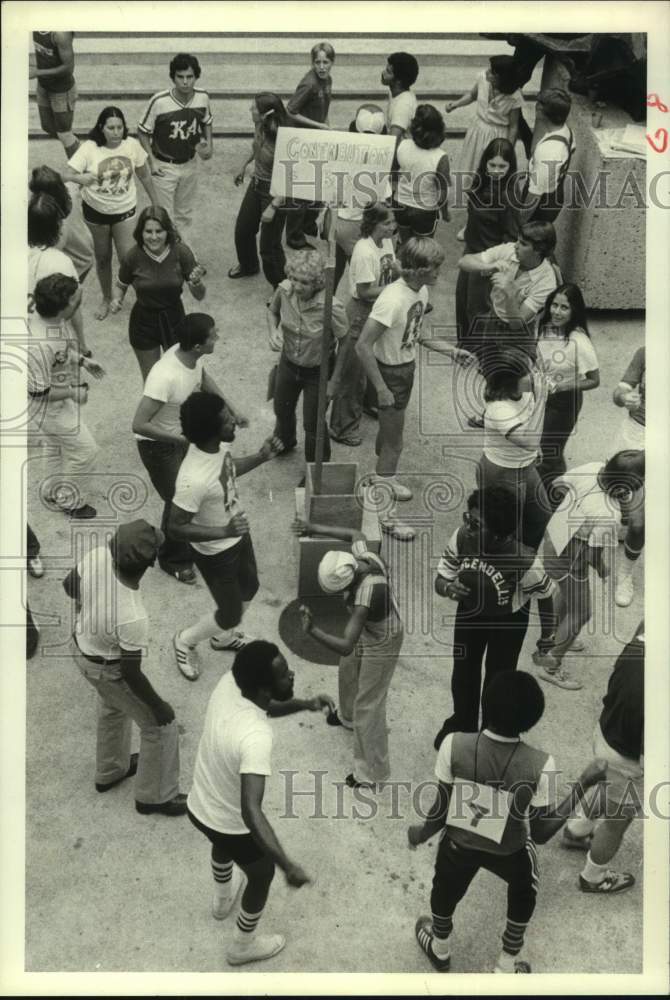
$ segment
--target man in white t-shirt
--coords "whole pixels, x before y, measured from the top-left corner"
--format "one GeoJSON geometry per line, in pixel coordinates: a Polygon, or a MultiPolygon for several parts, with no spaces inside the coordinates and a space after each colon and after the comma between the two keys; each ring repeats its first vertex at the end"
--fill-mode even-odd
{"type": "Polygon", "coordinates": [[[33,293],[35,312],[28,317],[30,336],[28,351],[28,386],[30,427],[29,433],[44,438],[49,446],[45,458],[47,481],[42,494],[46,503],[76,519],[92,519],[98,511],[89,503],[88,478],[93,470],[98,449],[96,443],[81,416],[80,408],[88,400],[88,385],[80,382],[79,369],[83,368],[98,380],[105,374],[102,366],[78,353],[74,348],[66,323],[80,306],[82,292],[77,279],[59,273],[38,280],[33,293]]]}
{"type": "Polygon", "coordinates": [[[160,813],[171,817],[186,813],[186,796],[179,793],[179,737],[173,709],[155,691],[142,669],[142,658],[148,647],[149,626],[140,591],[140,582],[147,569],[154,564],[163,533],[142,519],[120,526],[109,543],[90,548],[65,579],[63,586],[69,597],[76,602],[77,617],[74,631],[75,659],[81,672],[98,693],[96,790],[102,794],[136,773],[135,798],[137,811],[143,814],[160,813]],[[140,729],[140,753],[130,754],[132,720],[140,729]]]}
{"type": "Polygon", "coordinates": [[[565,179],[576,148],[573,133],[567,122],[571,107],[571,97],[567,91],[559,88],[548,88],[539,93],[536,103],[536,115],[531,157],[528,166],[528,182],[520,217],[520,222],[554,222],[563,207],[565,179]]]}
{"type": "Polygon", "coordinates": [[[190,445],[178,473],[168,521],[168,531],[172,538],[190,543],[192,557],[216,603],[217,608],[174,636],[173,643],[178,669],[190,681],[198,680],[200,670],[195,653],[196,644],[208,638],[213,649],[235,651],[244,647],[251,639],[237,628],[246,609],[259,587],[255,557],[248,521],[238,497],[236,479],[274,457],[278,451],[268,439],[255,454],[234,459],[229,445],[235,440],[236,419],[220,395],[198,390],[179,407],[182,433],[190,445]]]}
{"type": "MultiPolygon", "coordinates": [[[[420,342],[426,347],[451,357],[468,353],[448,346],[445,341],[422,338],[421,326],[428,302],[428,288],[436,283],[444,257],[442,247],[431,237],[409,238],[400,251],[401,276],[380,293],[362,330],[355,349],[370,381],[378,392],[379,428],[376,445],[377,460],[376,473],[372,478],[373,487],[381,483],[390,490],[395,500],[407,501],[412,499],[412,491],[398,480],[396,475],[399,459],[402,452],[405,411],[409,401],[414,381],[416,344],[420,342]]],[[[384,518],[381,523],[384,530],[403,540],[410,541],[414,536],[413,529],[384,518]]]]}
{"type": "Polygon", "coordinates": [[[272,729],[266,716],[282,716],[305,710],[334,712],[334,704],[327,695],[318,695],[306,701],[293,697],[294,675],[277,646],[270,642],[255,640],[237,653],[231,671],[225,674],[212,693],[207,709],[195,765],[192,788],[188,797],[188,814],[192,824],[207,837],[211,844],[211,865],[215,888],[212,905],[214,919],[223,920],[232,909],[245,875],[246,883],[227,960],[232,966],[271,958],[285,946],[283,935],[260,936],[256,934],[277,865],[283,870],[289,886],[297,888],[310,881],[303,869],[285,854],[262,808],[266,778],[271,776],[272,729]]]}
{"type": "Polygon", "coordinates": [[[389,97],[386,113],[388,133],[396,136],[398,141],[406,137],[417,106],[417,98],[410,88],[415,82],[419,73],[419,66],[415,57],[405,52],[395,52],[388,56],[387,63],[381,75],[381,83],[389,88],[389,97]]]}
{"type": "MultiPolygon", "coordinates": [[[[182,403],[195,391],[200,389],[224,397],[222,392],[204,366],[205,357],[212,354],[219,336],[214,318],[204,313],[193,313],[185,316],[177,326],[176,335],[178,343],[165,352],[148,374],[141,399],[135,414],[132,427],[135,434],[140,457],[154,487],[165,503],[161,526],[162,531],[166,534],[170,504],[173,496],[178,471],[189,444],[181,432],[179,409],[182,403]]],[[[158,554],[160,568],[181,582],[194,585],[196,579],[190,548],[187,542],[180,542],[167,536],[158,554]]],[[[248,420],[233,411],[239,426],[247,426],[248,420]]]]}

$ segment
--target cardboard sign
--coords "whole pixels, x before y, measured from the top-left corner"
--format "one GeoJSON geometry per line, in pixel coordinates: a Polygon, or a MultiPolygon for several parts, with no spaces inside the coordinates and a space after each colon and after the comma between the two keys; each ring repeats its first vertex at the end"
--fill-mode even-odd
{"type": "Polygon", "coordinates": [[[388,192],[388,181],[395,150],[395,137],[361,133],[280,127],[277,134],[270,192],[272,196],[323,203],[334,206],[363,208],[373,200],[383,200],[388,192]]]}
{"type": "Polygon", "coordinates": [[[500,844],[505,830],[510,811],[511,793],[472,781],[465,781],[456,777],[450,798],[446,822],[447,826],[463,830],[500,844]]]}

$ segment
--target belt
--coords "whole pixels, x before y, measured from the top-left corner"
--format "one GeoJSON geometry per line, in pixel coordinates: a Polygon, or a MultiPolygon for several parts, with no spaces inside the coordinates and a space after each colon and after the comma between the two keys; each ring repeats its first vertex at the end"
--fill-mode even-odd
{"type": "Polygon", "coordinates": [[[74,632],[72,637],[79,653],[88,661],[98,665],[105,665],[103,666],[118,664],[122,661],[120,659],[108,660],[100,656],[90,655],[83,652],[79,646],[74,632]]]}
{"type": "Polygon", "coordinates": [[[180,160],[170,157],[162,155],[158,153],[154,153],[154,158],[167,163],[175,165],[182,165],[189,162],[193,159],[195,154],[185,160],[180,160]]]}

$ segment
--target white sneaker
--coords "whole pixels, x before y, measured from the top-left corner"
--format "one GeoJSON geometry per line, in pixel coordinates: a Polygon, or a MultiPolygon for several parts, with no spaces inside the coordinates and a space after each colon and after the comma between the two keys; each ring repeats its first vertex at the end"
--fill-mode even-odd
{"type": "Polygon", "coordinates": [[[379,523],[382,531],[401,541],[413,541],[416,533],[412,527],[404,523],[391,521],[390,519],[380,519],[379,523]]]}
{"type": "Polygon", "coordinates": [[[394,477],[388,477],[386,480],[389,484],[393,492],[395,499],[399,501],[410,501],[413,497],[413,492],[406,486],[402,484],[394,477]]]}
{"type": "Polygon", "coordinates": [[[28,558],[27,562],[28,572],[35,578],[41,578],[45,572],[43,564],[39,555],[33,556],[35,557],[28,558]]]}
{"type": "Polygon", "coordinates": [[[234,942],[226,957],[228,964],[235,966],[257,961],[268,959],[279,953],[285,947],[286,941],[282,935],[269,935],[261,936],[254,935],[248,943],[234,942]]]}
{"type": "Polygon", "coordinates": [[[210,644],[211,648],[219,651],[239,651],[251,642],[256,638],[239,630],[235,630],[232,634],[223,633],[222,635],[210,637],[210,644]]]}
{"type": "Polygon", "coordinates": [[[212,916],[217,920],[224,920],[232,910],[236,900],[242,887],[246,882],[246,876],[234,865],[231,878],[224,891],[221,891],[218,886],[215,889],[212,900],[212,916]]]}
{"type": "Polygon", "coordinates": [[[179,670],[186,679],[193,681],[197,680],[200,675],[200,668],[197,661],[197,655],[194,648],[183,642],[180,637],[180,633],[176,633],[173,637],[173,645],[177,666],[179,670]]]}
{"type": "Polygon", "coordinates": [[[632,575],[630,574],[621,578],[617,583],[615,594],[615,603],[621,607],[628,607],[632,602],[634,594],[634,585],[632,575]]]}
{"type": "Polygon", "coordinates": [[[465,237],[465,228],[467,227],[463,227],[456,235],[456,239],[461,242],[463,242],[465,237]]]}

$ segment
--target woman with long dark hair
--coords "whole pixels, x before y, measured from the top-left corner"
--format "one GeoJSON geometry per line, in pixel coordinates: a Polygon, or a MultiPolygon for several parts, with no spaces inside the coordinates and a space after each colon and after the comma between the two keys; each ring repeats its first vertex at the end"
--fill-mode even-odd
{"type": "Polygon", "coordinates": [[[396,153],[396,157],[399,170],[394,205],[401,243],[412,237],[433,237],[440,215],[445,221],[449,218],[447,196],[450,183],[449,158],[441,147],[446,135],[444,120],[436,108],[429,104],[421,104],[417,108],[409,130],[410,136],[399,143],[396,153]]]}
{"type": "Polygon", "coordinates": [[[71,259],[75,267],[80,285],[83,283],[95,261],[92,236],[82,217],[81,199],[77,186],[72,184],[68,187],[59,173],[48,165],[41,165],[33,169],[29,183],[29,188],[32,194],[44,194],[52,196],[58,204],[63,218],[62,230],[58,248],[71,259]]]}
{"type": "Polygon", "coordinates": [[[270,189],[277,130],[288,123],[287,113],[281,99],[275,93],[261,92],[254,97],[250,110],[255,129],[255,135],[251,153],[234,179],[235,186],[242,186],[247,165],[253,161],[253,174],[238,212],[235,229],[235,243],[238,261],[228,272],[228,277],[234,279],[254,275],[259,272],[259,265],[256,238],[260,227],[260,255],[265,277],[274,289],[285,277],[285,257],[282,245],[282,237],[285,221],[285,214],[280,207],[283,203],[282,198],[271,198],[270,189]]]}
{"type": "MultiPolygon", "coordinates": [[[[513,145],[506,138],[496,138],[489,143],[484,150],[473,182],[467,194],[467,221],[464,230],[465,254],[479,253],[490,248],[516,239],[518,232],[517,219],[512,207],[517,162],[513,145]]],[[[489,280],[484,275],[459,270],[456,287],[456,314],[458,346],[464,346],[476,317],[489,312],[489,280]]]]}
{"type": "Polygon", "coordinates": [[[181,296],[184,283],[188,284],[191,294],[199,301],[207,294],[201,279],[205,270],[196,261],[191,249],[181,242],[167,211],[160,206],[149,206],[140,213],[133,235],[135,245],[121,261],[115,295],[110,304],[110,311],[115,313],[119,311],[128,288],[132,284],[136,293],[136,301],[131,311],[129,323],[129,339],[139,365],[143,381],[164,350],[176,343],[175,328],[185,314],[181,296]]]}
{"type": "Polygon", "coordinates": [[[145,189],[151,203],[159,204],[147,162],[147,155],[137,139],[130,137],[123,112],[116,106],[107,106],[101,112],[86,141],[80,145],[63,172],[64,180],[78,184],[82,189],[82,205],[84,218],[93,238],[97,271],[102,293],[102,301],[95,315],[101,321],[108,315],[112,292],[112,241],[116,249],[117,257],[120,262],[132,247],[133,221],[137,206],[137,192],[134,178],[136,174],[145,189]]]}
{"type": "Polygon", "coordinates": [[[540,446],[542,455],[538,471],[548,493],[554,480],[566,471],[564,452],[567,441],[576,425],[583,402],[583,392],[598,388],[600,380],[598,360],[590,338],[583,295],[577,285],[563,284],[550,294],[537,324],[537,363],[548,382],[548,396],[545,408],[544,424],[540,446]]]}

